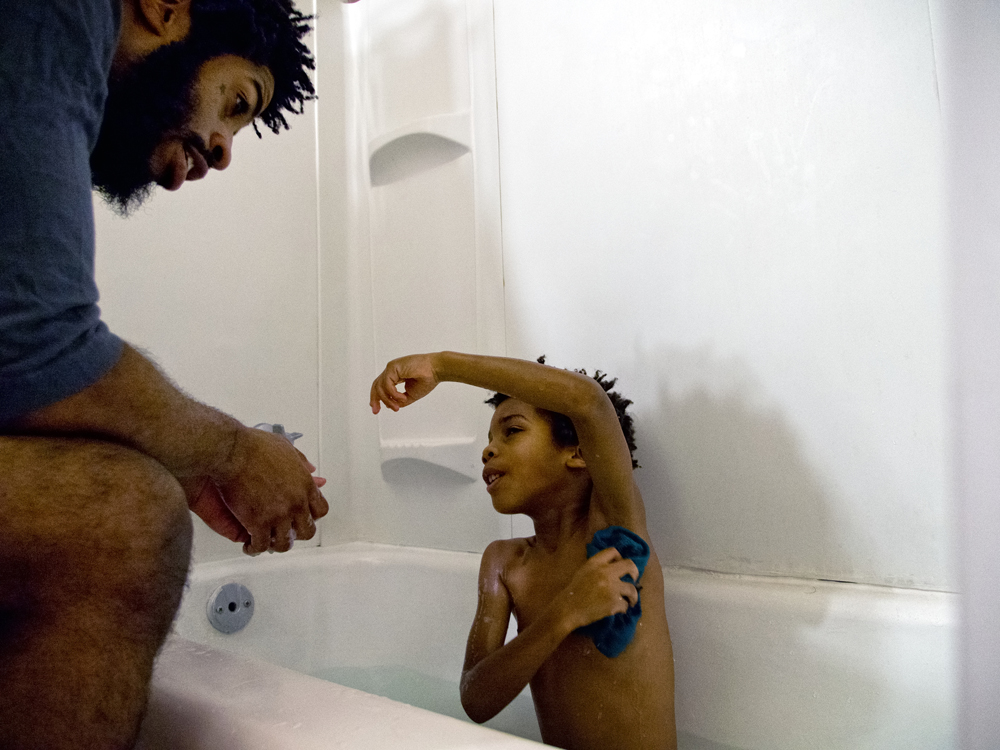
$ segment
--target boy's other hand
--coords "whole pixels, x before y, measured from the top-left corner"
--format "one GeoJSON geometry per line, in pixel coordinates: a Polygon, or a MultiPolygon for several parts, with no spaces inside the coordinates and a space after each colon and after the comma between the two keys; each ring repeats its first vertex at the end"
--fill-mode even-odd
{"type": "Polygon", "coordinates": [[[439,382],[433,364],[433,355],[419,354],[404,357],[390,361],[384,370],[373,382],[370,393],[370,404],[373,414],[378,414],[383,403],[393,411],[397,411],[402,407],[407,406],[431,392],[439,382]],[[397,388],[398,384],[403,384],[405,390],[401,393],[397,388]]]}
{"type": "Polygon", "coordinates": [[[635,585],[621,580],[623,576],[630,575],[634,581],[638,581],[638,569],[633,561],[622,557],[617,548],[611,547],[597,553],[579,568],[568,585],[559,595],[560,605],[566,607],[574,628],[581,627],[614,614],[623,613],[638,602],[638,592],[635,585]]]}

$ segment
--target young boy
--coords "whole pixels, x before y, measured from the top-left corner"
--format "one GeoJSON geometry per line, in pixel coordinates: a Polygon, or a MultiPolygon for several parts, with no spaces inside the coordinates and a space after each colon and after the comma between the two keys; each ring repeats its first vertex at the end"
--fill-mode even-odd
{"type": "Polygon", "coordinates": [[[468,641],[461,683],[461,701],[470,718],[481,723],[495,716],[529,683],[544,742],[569,750],[662,750],[676,748],[673,659],[664,606],[662,569],[649,541],[642,498],[632,476],[631,418],[624,414],[629,402],[608,391],[616,382],[520,360],[445,352],[394,359],[372,384],[370,405],[376,415],[383,403],[395,412],[428,394],[441,381],[455,381],[496,391],[488,445],[483,452],[483,477],[497,512],[527,514],[534,522],[534,537],[493,541],[483,553],[479,581],[479,603],[468,641]],[[608,535],[641,564],[649,554],[644,570],[600,538],[608,535]],[[517,637],[504,644],[511,611],[519,624],[517,637]]]}

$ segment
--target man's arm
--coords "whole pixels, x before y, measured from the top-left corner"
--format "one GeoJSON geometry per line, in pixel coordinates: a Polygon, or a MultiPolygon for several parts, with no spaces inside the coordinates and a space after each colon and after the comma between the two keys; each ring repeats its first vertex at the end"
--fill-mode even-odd
{"type": "Polygon", "coordinates": [[[13,426],[16,431],[28,434],[91,436],[124,444],[155,459],[176,477],[188,495],[189,505],[216,531],[235,541],[244,541],[244,551],[254,555],[272,548],[282,552],[291,545],[293,530],[296,538],[309,539],[316,533],[313,519],[323,517],[329,508],[310,475],[309,462],[284,438],[246,427],[233,418],[186,396],[170,383],[153,364],[133,348],[126,346],[120,360],[104,377],[79,393],[19,418],[13,426]]]}
{"type": "Polygon", "coordinates": [[[480,597],[475,620],[470,631],[461,681],[461,701],[468,716],[478,723],[485,722],[501,711],[516,697],[568,635],[578,628],[613,614],[625,611],[639,600],[635,586],[619,579],[626,575],[639,576],[635,564],[611,548],[599,552],[579,568],[570,582],[538,617],[508,643],[504,644],[511,608],[511,596],[500,578],[506,557],[502,552],[508,541],[496,541],[487,547],[482,559],[479,582],[480,597]]]}
{"type": "Polygon", "coordinates": [[[412,403],[430,392],[441,381],[455,381],[503,393],[543,409],[560,413],[571,419],[578,435],[581,452],[594,484],[596,502],[610,523],[621,525],[645,535],[645,512],[632,473],[631,455],[614,407],[601,386],[592,378],[582,374],[524,360],[447,352],[417,355],[392,360],[372,385],[370,403],[374,413],[379,413],[380,402],[395,410],[412,403]],[[395,390],[398,383],[406,385],[404,394],[395,390]]]}

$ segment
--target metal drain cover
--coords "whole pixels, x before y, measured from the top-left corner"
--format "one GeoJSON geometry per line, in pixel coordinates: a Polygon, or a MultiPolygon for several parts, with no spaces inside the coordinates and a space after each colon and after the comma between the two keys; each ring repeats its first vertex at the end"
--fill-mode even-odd
{"type": "Polygon", "coordinates": [[[247,587],[239,583],[231,582],[221,586],[209,597],[207,607],[207,616],[209,621],[216,630],[227,634],[238,632],[246,626],[253,616],[254,604],[253,595],[247,587]]]}

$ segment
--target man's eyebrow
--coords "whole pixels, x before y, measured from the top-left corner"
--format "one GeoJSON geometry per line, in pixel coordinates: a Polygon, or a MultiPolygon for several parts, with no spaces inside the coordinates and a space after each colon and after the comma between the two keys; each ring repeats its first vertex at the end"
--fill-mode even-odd
{"type": "Polygon", "coordinates": [[[524,418],[524,415],[518,413],[514,413],[501,418],[500,423],[501,424],[513,419],[520,418],[524,418]]]}
{"type": "Polygon", "coordinates": [[[251,119],[256,119],[262,110],[263,99],[262,90],[260,83],[257,79],[253,79],[253,84],[256,91],[256,104],[251,119]]]}

